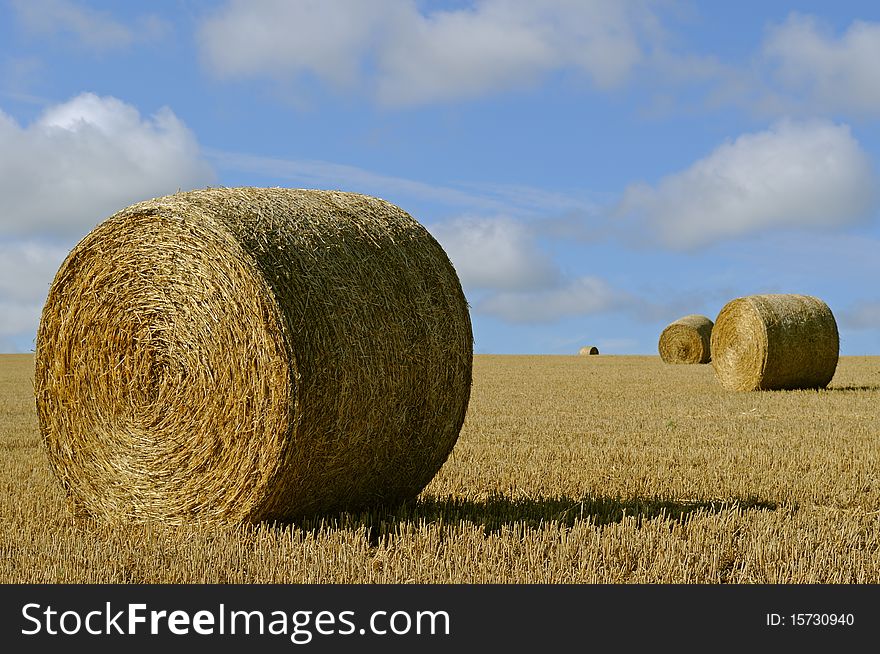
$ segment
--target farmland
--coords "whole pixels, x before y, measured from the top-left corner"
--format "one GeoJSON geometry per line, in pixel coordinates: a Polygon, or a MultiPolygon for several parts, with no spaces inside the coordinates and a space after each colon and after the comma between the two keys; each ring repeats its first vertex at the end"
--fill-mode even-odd
{"type": "Polygon", "coordinates": [[[34,411],[32,355],[1,355],[0,368],[0,583],[880,583],[880,357],[842,357],[828,390],[734,393],[719,386],[710,366],[663,364],[657,356],[475,356],[472,399],[461,435],[444,467],[414,503],[356,515],[334,515],[298,524],[263,524],[233,528],[130,526],[112,528],[72,518],[42,450],[34,411]]]}

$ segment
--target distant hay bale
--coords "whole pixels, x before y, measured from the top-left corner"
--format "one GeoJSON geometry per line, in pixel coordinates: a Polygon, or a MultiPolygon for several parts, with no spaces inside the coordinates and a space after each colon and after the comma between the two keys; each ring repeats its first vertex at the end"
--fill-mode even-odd
{"type": "Polygon", "coordinates": [[[598,355],[600,350],[595,346],[583,346],[579,351],[579,355],[598,355]]]}
{"type": "Polygon", "coordinates": [[[725,305],[717,316],[711,338],[712,364],[718,380],[726,389],[743,391],[756,390],[824,388],[834,376],[839,356],[839,336],[835,319],[829,307],[820,299],[810,296],[790,295],[754,295],[735,299],[725,305]]]}
{"type": "Polygon", "coordinates": [[[457,440],[469,399],[472,367],[472,331],[467,305],[457,275],[444,251],[427,230],[403,210],[380,199],[351,193],[295,189],[214,188],[180,193],[135,204],[109,217],[76,245],[58,271],[45,304],[37,336],[35,386],[39,425],[51,464],[76,511],[110,521],[232,523],[287,519],[403,501],[416,496],[440,469],[457,440]]]}
{"type": "Polygon", "coordinates": [[[710,362],[710,339],[714,323],[707,317],[696,314],[691,314],[680,318],[669,324],[661,333],[658,344],[658,349],[662,360],[667,363],[684,364],[704,364],[710,362]]]}

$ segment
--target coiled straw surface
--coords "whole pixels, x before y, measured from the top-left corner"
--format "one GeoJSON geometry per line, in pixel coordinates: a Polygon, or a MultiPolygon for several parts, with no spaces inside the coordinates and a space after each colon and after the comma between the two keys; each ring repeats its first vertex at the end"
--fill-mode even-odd
{"type": "Polygon", "coordinates": [[[50,288],[37,335],[35,385],[38,420],[51,464],[77,510],[111,521],[233,522],[283,519],[402,501],[417,495],[441,467],[457,440],[469,399],[472,362],[472,331],[467,305],[456,273],[440,245],[412,216],[383,200],[351,193],[295,189],[214,188],[176,194],[132,205],[102,222],[69,253],[50,288]]]}
{"type": "Polygon", "coordinates": [[[579,349],[579,355],[598,355],[600,350],[595,346],[585,346],[579,349]]]}
{"type": "Polygon", "coordinates": [[[839,337],[836,322],[830,309],[821,299],[804,295],[783,294],[779,295],[754,295],[735,299],[725,305],[717,316],[711,338],[712,364],[717,378],[725,388],[741,391],[756,390],[823,388],[832,380],[836,369],[839,352],[839,337]]]}
{"type": "Polygon", "coordinates": [[[667,363],[686,364],[704,364],[710,362],[710,341],[713,323],[709,318],[696,314],[692,314],[680,318],[669,324],[661,333],[658,344],[658,349],[662,360],[667,363]]]}

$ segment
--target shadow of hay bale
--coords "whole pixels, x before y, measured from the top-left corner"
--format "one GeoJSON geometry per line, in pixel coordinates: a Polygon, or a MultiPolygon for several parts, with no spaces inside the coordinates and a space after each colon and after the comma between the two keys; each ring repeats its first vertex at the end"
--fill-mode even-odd
{"type": "Polygon", "coordinates": [[[469,500],[451,497],[442,498],[427,496],[394,508],[368,512],[339,514],[329,519],[314,519],[278,524],[308,531],[324,529],[330,524],[339,529],[365,529],[372,542],[385,535],[395,533],[402,524],[442,523],[453,526],[465,521],[482,527],[487,535],[503,528],[516,525],[527,528],[539,528],[550,521],[570,528],[579,520],[602,526],[621,522],[627,517],[635,519],[638,526],[644,521],[661,518],[682,523],[695,513],[715,514],[733,510],[748,511],[777,510],[778,504],[755,497],[689,501],[659,498],[631,498],[624,500],[619,498],[588,496],[577,498],[566,496],[531,498],[512,498],[497,493],[482,501],[469,500]]]}

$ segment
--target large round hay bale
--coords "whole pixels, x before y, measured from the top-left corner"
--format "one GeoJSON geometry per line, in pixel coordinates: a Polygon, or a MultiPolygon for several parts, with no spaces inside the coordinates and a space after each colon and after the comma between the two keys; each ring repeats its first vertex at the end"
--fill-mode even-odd
{"type": "Polygon", "coordinates": [[[598,355],[600,350],[595,346],[585,346],[579,349],[579,355],[598,355]]]}
{"type": "Polygon", "coordinates": [[[839,337],[836,322],[830,309],[822,300],[809,296],[788,294],[784,295],[754,295],[735,299],[725,305],[717,316],[711,337],[712,364],[718,380],[726,388],[739,391],[757,390],[823,388],[830,382],[835,373],[839,352],[839,337]]]}
{"type": "Polygon", "coordinates": [[[35,385],[39,424],[51,464],[76,509],[105,520],[228,523],[292,518],[404,501],[417,495],[438,471],[457,441],[469,399],[472,364],[472,333],[467,304],[454,268],[436,240],[412,216],[386,201],[353,193],[272,188],[214,188],[176,194],[132,205],[103,221],[70,252],[51,285],[37,335],[35,385]]]}
{"type": "Polygon", "coordinates": [[[658,349],[662,360],[667,363],[684,364],[704,364],[710,362],[710,339],[713,326],[713,322],[707,317],[696,314],[691,314],[680,318],[667,325],[661,333],[658,344],[658,349]]]}

